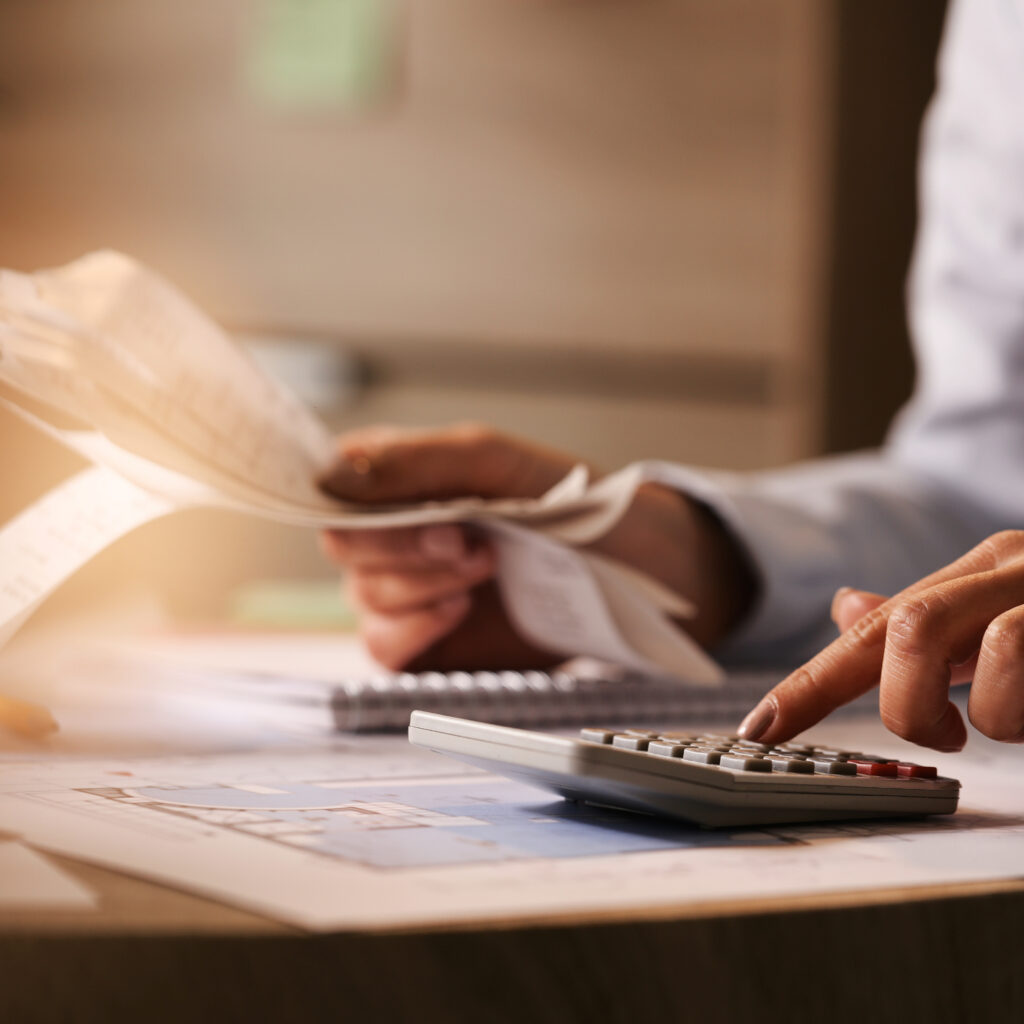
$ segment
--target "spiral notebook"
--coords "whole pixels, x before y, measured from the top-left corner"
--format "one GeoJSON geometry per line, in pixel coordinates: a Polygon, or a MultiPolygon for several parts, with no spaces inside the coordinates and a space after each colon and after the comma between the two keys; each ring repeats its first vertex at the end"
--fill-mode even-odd
{"type": "Polygon", "coordinates": [[[676,678],[644,674],[592,659],[578,658],[553,671],[386,673],[369,657],[354,636],[328,633],[206,632],[187,633],[173,630],[92,645],[78,654],[66,677],[73,677],[79,687],[120,687],[136,694],[142,691],[189,704],[212,715],[245,717],[304,731],[362,732],[406,729],[414,709],[500,724],[540,728],[583,724],[736,723],[787,671],[783,668],[727,671],[724,681],[716,687],[688,685],[676,678]]]}
{"type": "Polygon", "coordinates": [[[160,682],[183,696],[223,709],[234,705],[250,715],[264,713],[278,721],[284,718],[293,724],[349,732],[385,731],[406,729],[412,710],[432,711],[491,723],[532,727],[553,727],[587,723],[618,724],[674,721],[700,723],[736,718],[737,722],[780,677],[780,673],[757,672],[731,676],[720,688],[692,687],[671,679],[649,678],[610,670],[606,675],[564,671],[409,673],[314,681],[285,675],[164,666],[160,670],[160,682]]]}

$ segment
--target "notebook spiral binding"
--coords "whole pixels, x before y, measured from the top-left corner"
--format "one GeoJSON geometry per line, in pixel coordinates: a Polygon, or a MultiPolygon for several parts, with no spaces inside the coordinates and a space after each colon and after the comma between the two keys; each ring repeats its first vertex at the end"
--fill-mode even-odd
{"type": "Polygon", "coordinates": [[[675,719],[695,723],[744,714],[780,676],[760,673],[734,677],[717,689],[686,686],[675,680],[637,677],[607,678],[584,677],[563,671],[503,671],[406,674],[338,683],[331,697],[331,709],[337,730],[355,732],[406,729],[412,710],[423,710],[498,724],[531,727],[549,727],[599,722],[611,725],[675,719]]]}

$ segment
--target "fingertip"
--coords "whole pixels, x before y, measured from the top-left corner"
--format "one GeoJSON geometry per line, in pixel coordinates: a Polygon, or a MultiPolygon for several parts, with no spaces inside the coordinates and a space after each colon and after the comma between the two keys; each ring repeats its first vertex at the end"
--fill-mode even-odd
{"type": "Polygon", "coordinates": [[[741,738],[754,742],[759,740],[767,733],[778,717],[778,705],[774,698],[766,697],[751,710],[741,723],[737,731],[741,738]]]}
{"type": "Polygon", "coordinates": [[[884,596],[871,592],[849,587],[841,587],[836,592],[833,598],[830,610],[831,619],[843,633],[870,612],[881,605],[887,600],[884,596]]]}
{"type": "Polygon", "coordinates": [[[838,625],[840,613],[843,605],[847,597],[854,592],[852,588],[844,585],[836,590],[831,601],[830,612],[831,619],[838,625]]]}
{"type": "Polygon", "coordinates": [[[410,613],[394,615],[365,612],[362,619],[361,630],[366,647],[374,658],[389,670],[400,671],[430,647],[455,629],[469,614],[472,603],[469,593],[460,593],[443,599],[428,607],[410,613]]]}
{"type": "Polygon", "coordinates": [[[343,536],[339,531],[324,530],[318,533],[318,544],[322,555],[330,561],[340,564],[344,562],[347,551],[347,545],[343,536]]]}
{"type": "Polygon", "coordinates": [[[966,725],[958,708],[949,702],[941,724],[941,739],[939,743],[934,745],[935,749],[945,752],[960,752],[966,744],[968,736],[966,725]]]}
{"type": "Polygon", "coordinates": [[[968,737],[966,725],[957,707],[951,703],[947,703],[946,707],[939,719],[925,722],[895,718],[889,709],[883,705],[881,709],[882,720],[886,727],[896,735],[914,744],[947,753],[958,752],[964,748],[968,737]]]}
{"type": "Polygon", "coordinates": [[[374,464],[370,456],[364,449],[347,450],[340,448],[334,462],[317,478],[316,483],[320,489],[331,496],[341,499],[357,499],[365,495],[373,479],[374,464]]]}

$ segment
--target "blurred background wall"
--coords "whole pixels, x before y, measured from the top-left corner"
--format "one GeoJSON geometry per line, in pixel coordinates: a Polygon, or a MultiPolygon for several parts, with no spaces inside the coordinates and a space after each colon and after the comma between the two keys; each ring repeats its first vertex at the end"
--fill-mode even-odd
{"type": "MultiPolygon", "coordinates": [[[[610,468],[644,455],[747,470],[876,442],[912,380],[901,303],[914,221],[914,164],[920,117],[930,92],[944,5],[936,0],[411,0],[46,0],[6,0],[0,7],[0,265],[26,269],[60,263],[99,246],[123,249],[160,269],[298,386],[338,429],[378,421],[419,424],[476,418],[564,447],[610,468]]],[[[82,574],[55,607],[145,579],[183,613],[215,615],[230,588],[253,578],[326,574],[306,533],[191,512],[128,538],[82,574]],[[201,580],[188,555],[202,556],[201,580]]],[[[75,466],[74,461],[0,413],[0,517],[5,518],[75,466]]]]}

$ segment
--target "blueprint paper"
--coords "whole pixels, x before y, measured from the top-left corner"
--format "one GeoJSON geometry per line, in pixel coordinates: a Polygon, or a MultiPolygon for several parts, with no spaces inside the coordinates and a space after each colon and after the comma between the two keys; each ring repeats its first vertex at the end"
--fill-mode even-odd
{"type": "MultiPolygon", "coordinates": [[[[1024,873],[1024,797],[1017,781],[1016,752],[983,748],[964,756],[935,755],[941,772],[959,776],[965,785],[958,814],[937,819],[708,831],[638,815],[579,806],[408,746],[401,738],[374,738],[224,755],[7,763],[0,777],[0,828],[16,829],[34,844],[202,894],[313,930],[348,928],[382,929],[488,921],[540,921],[570,914],[657,914],[730,900],[753,900],[1014,878],[1024,873]]],[[[846,722],[814,732],[814,738],[905,757],[916,749],[888,737],[877,722],[846,722]]]]}
{"type": "Polygon", "coordinates": [[[0,841],[0,910],[93,910],[99,901],[93,892],[50,863],[46,858],[19,843],[11,841],[0,841]]]}

